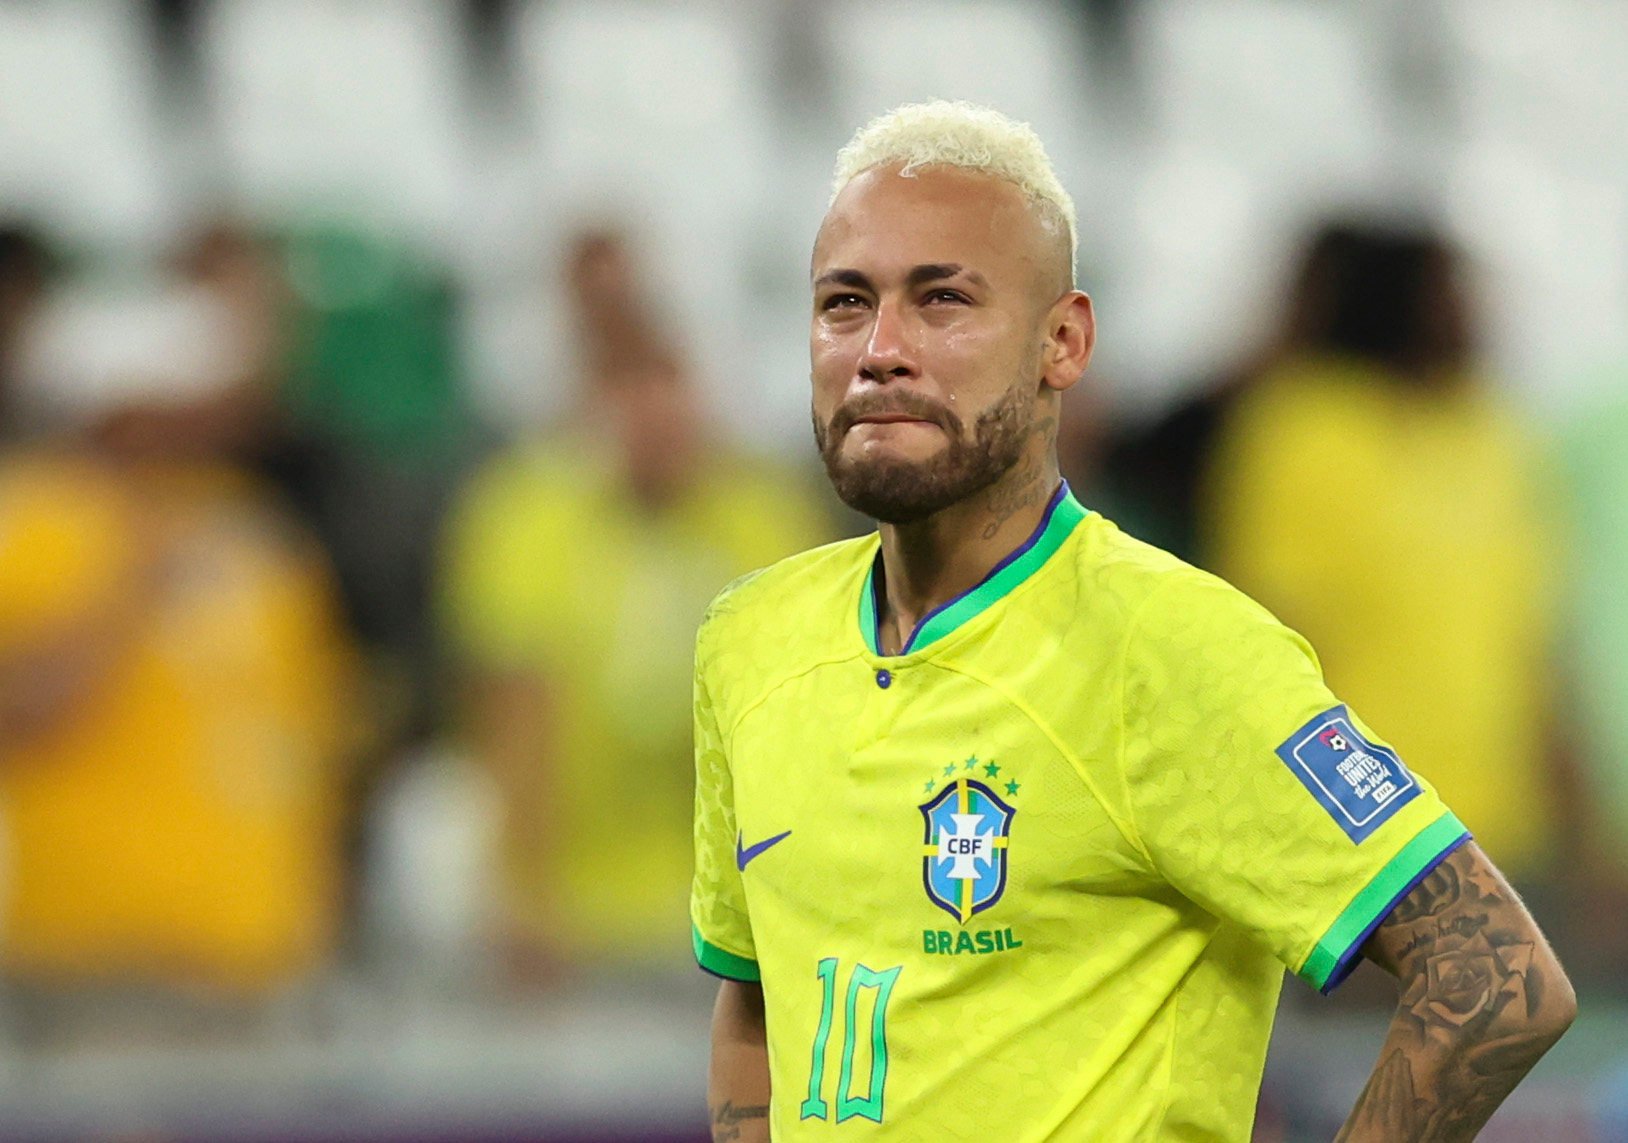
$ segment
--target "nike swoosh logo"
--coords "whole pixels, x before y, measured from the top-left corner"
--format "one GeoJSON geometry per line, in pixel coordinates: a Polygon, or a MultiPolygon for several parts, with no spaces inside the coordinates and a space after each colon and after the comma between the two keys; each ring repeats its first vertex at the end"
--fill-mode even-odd
{"type": "Polygon", "coordinates": [[[788,837],[792,831],[789,830],[748,847],[743,847],[741,835],[737,833],[737,866],[739,871],[744,871],[748,863],[776,844],[788,837]]]}

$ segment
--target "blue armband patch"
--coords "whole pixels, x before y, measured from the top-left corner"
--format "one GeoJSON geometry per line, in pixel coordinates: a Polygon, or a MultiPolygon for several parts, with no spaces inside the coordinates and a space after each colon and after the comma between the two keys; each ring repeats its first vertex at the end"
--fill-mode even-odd
{"type": "Polygon", "coordinates": [[[1311,720],[1277,748],[1276,753],[1355,844],[1363,842],[1420,791],[1418,783],[1392,749],[1369,742],[1355,727],[1347,708],[1341,704],[1311,720]]]}

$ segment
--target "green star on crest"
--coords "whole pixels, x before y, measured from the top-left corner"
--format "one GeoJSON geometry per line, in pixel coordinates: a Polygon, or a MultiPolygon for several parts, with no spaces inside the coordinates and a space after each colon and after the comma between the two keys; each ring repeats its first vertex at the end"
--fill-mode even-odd
{"type": "Polygon", "coordinates": [[[929,779],[924,785],[924,792],[931,793],[934,787],[934,783],[932,779],[929,779]]]}
{"type": "Polygon", "coordinates": [[[1020,788],[1019,783],[1014,780],[1006,782],[1005,787],[1006,793],[1010,796],[1016,796],[1020,788]]]}
{"type": "Polygon", "coordinates": [[[968,758],[964,764],[966,769],[970,771],[976,767],[978,763],[977,757],[975,755],[968,758]]]}
{"type": "Polygon", "coordinates": [[[990,777],[996,777],[1000,771],[1000,766],[993,762],[989,762],[984,768],[986,775],[990,777]]]}
{"type": "Polygon", "coordinates": [[[949,764],[944,769],[944,774],[946,777],[954,775],[955,768],[954,764],[949,764]]]}

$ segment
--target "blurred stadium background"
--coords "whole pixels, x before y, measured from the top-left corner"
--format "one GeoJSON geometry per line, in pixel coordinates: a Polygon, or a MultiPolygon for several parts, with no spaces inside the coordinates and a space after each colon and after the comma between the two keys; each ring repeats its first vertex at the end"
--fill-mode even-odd
{"type": "MultiPolygon", "coordinates": [[[[1486,1139],[1628,1140],[1628,202],[1628,7],[1610,0],[160,0],[3,0],[0,35],[0,1139],[701,1140],[709,984],[687,950],[689,637],[711,593],[739,572],[859,527],[825,491],[806,438],[806,262],[835,150],[868,117],[909,98],[983,100],[1037,126],[1081,209],[1083,284],[1098,300],[1102,342],[1090,385],[1069,397],[1068,472],[1084,502],[1248,588],[1313,639],[1338,690],[1434,780],[1527,894],[1581,984],[1582,1020],[1487,1131],[1486,1139]]],[[[1330,1002],[1288,988],[1261,1105],[1260,1140],[1329,1139],[1378,1050],[1390,997],[1362,972],[1330,1002]]]]}

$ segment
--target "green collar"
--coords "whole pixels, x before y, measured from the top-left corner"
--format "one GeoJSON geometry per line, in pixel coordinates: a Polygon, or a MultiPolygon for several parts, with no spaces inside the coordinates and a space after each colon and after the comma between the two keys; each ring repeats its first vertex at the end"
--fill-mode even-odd
{"type": "MultiPolygon", "coordinates": [[[[908,654],[938,641],[1004,598],[1045,564],[1089,513],[1073,496],[1065,480],[1053,496],[1037,528],[1025,542],[998,563],[977,585],[926,614],[916,625],[900,654],[908,654]]],[[[878,586],[884,573],[882,556],[879,550],[863,583],[859,609],[859,623],[870,651],[881,658],[877,607],[878,586]]]]}

